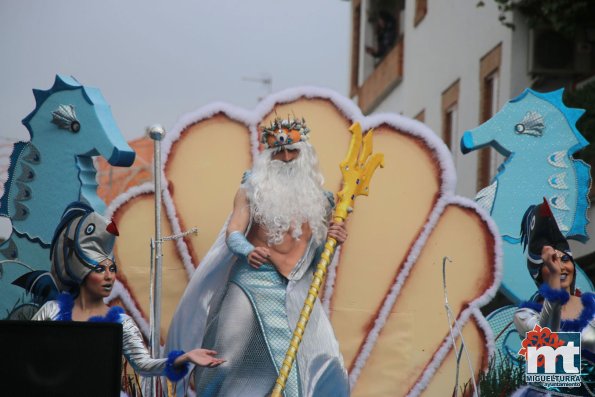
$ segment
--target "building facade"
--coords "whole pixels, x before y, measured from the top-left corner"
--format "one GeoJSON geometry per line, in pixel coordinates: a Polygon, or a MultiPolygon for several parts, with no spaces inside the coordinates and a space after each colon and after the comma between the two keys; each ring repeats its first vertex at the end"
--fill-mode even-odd
{"type": "MultiPolygon", "coordinates": [[[[458,177],[457,193],[472,198],[480,190],[490,184],[504,158],[491,147],[463,155],[459,143],[464,132],[477,126],[487,120],[509,100],[519,95],[526,88],[547,91],[563,87],[570,89],[592,76],[595,64],[590,37],[560,43],[559,49],[552,47],[552,39],[538,29],[530,29],[525,17],[519,13],[501,14],[495,1],[443,0],[352,0],[352,21],[351,96],[366,114],[388,112],[401,114],[422,121],[440,136],[451,151],[458,177]],[[501,17],[515,25],[513,30],[500,21],[501,17]],[[386,35],[387,24],[395,33],[386,35]],[[545,47],[539,43],[547,39],[545,47]]],[[[583,256],[595,250],[595,242],[576,245],[575,256],[583,256]]],[[[591,222],[590,236],[595,232],[591,222]]]]}

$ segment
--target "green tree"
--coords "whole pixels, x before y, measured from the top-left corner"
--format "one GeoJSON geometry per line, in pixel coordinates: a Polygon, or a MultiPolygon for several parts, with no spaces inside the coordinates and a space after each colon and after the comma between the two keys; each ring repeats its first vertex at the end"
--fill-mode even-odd
{"type": "MultiPolygon", "coordinates": [[[[578,29],[590,27],[595,16],[595,1],[591,0],[492,0],[497,3],[500,14],[499,19],[506,26],[514,28],[514,25],[507,20],[506,14],[511,11],[518,10],[527,20],[530,27],[541,26],[548,27],[557,32],[567,37],[573,38],[578,29]]],[[[478,7],[485,5],[484,1],[477,2],[478,7]]]]}
{"type": "Polygon", "coordinates": [[[569,107],[585,109],[585,112],[577,123],[577,128],[582,134],[591,144],[577,153],[574,157],[580,158],[591,165],[595,164],[595,80],[574,91],[565,90],[563,99],[565,104],[569,107]]]}

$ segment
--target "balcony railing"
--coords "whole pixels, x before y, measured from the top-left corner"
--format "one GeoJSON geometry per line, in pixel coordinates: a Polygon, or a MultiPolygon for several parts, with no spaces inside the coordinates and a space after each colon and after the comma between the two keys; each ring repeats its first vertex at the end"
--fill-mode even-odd
{"type": "Polygon", "coordinates": [[[357,90],[358,100],[358,104],[360,108],[366,114],[372,111],[390,92],[395,86],[401,82],[403,75],[403,36],[401,36],[395,45],[376,67],[372,73],[357,90]]]}

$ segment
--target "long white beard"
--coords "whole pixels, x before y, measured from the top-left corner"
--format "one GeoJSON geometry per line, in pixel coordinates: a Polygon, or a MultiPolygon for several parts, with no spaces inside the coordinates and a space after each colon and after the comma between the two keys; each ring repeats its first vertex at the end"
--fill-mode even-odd
{"type": "Polygon", "coordinates": [[[271,150],[266,150],[256,158],[250,177],[245,185],[252,215],[255,222],[264,227],[267,232],[268,244],[273,245],[280,244],[290,229],[293,238],[298,239],[302,234],[302,225],[307,222],[317,243],[321,243],[326,235],[327,227],[327,210],[329,203],[322,186],[323,178],[318,169],[318,163],[313,148],[308,144],[301,142],[290,146],[301,151],[295,160],[287,163],[276,160],[271,160],[271,150]]]}

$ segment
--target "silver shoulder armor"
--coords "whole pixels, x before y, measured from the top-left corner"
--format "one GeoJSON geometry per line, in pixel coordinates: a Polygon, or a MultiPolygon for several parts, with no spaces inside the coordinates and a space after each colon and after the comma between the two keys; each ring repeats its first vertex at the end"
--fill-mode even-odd
{"type": "Polygon", "coordinates": [[[32,318],[31,320],[36,321],[54,321],[58,316],[60,312],[60,308],[57,301],[53,300],[54,301],[49,301],[44,304],[32,318]]]}

